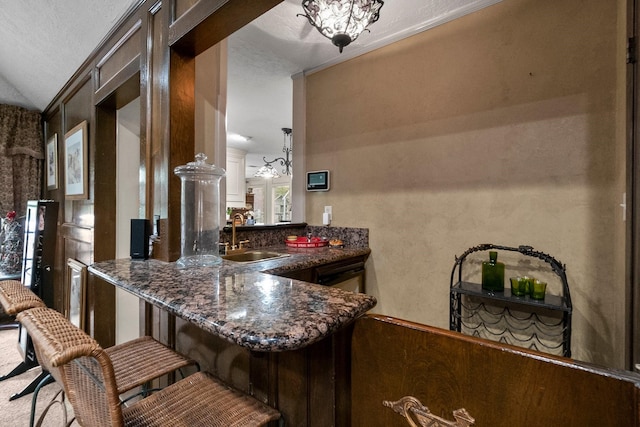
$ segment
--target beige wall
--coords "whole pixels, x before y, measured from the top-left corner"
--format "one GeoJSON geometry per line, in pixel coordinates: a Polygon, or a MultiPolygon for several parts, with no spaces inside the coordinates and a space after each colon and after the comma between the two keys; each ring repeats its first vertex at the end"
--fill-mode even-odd
{"type": "Polygon", "coordinates": [[[625,21],[617,16],[624,7],[599,0],[507,0],[481,11],[307,77],[306,169],[331,169],[332,191],[306,195],[306,220],[312,224],[321,224],[323,205],[333,205],[333,225],[369,227],[372,252],[367,275],[368,290],[379,299],[375,311],[448,329],[448,288],[454,257],[468,248],[486,242],[514,246],[528,244],[565,262],[573,301],[573,358],[619,367],[624,367],[625,302],[624,273],[624,225],[620,206],[624,185],[624,131],[620,131],[624,91],[624,53],[617,42],[625,21]]]}

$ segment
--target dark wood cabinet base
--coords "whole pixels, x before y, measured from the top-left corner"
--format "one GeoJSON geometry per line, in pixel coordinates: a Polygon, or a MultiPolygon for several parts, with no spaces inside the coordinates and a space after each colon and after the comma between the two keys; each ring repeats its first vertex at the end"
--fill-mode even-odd
{"type": "Polygon", "coordinates": [[[270,353],[250,351],[223,340],[199,329],[194,325],[176,318],[176,346],[178,350],[200,361],[203,370],[207,370],[231,385],[278,409],[283,415],[285,425],[296,426],[316,426],[321,427],[350,425],[350,370],[352,326],[348,326],[330,337],[300,350],[270,353]]]}

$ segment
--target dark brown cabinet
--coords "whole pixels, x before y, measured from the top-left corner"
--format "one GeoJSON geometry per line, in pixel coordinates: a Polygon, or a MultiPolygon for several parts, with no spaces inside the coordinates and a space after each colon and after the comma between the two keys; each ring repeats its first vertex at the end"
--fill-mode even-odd
{"type": "Polygon", "coordinates": [[[347,290],[364,293],[365,291],[365,266],[366,256],[362,255],[312,267],[298,270],[288,271],[278,275],[280,276],[328,286],[335,286],[347,290]]]}

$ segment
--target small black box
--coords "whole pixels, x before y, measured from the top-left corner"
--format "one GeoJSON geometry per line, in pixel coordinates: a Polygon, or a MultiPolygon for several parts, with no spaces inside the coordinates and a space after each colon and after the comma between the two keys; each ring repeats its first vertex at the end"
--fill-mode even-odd
{"type": "Polygon", "coordinates": [[[130,255],[132,259],[149,259],[149,240],[151,232],[151,222],[147,219],[131,219],[130,255]]]}

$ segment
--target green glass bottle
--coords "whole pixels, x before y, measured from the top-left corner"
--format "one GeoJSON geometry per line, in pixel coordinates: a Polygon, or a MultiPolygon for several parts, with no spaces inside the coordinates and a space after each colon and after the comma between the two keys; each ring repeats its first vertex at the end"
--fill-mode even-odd
{"type": "Polygon", "coordinates": [[[482,262],[482,289],[490,291],[500,292],[504,292],[504,275],[505,267],[503,263],[497,261],[497,251],[489,251],[490,260],[482,262]]]}

